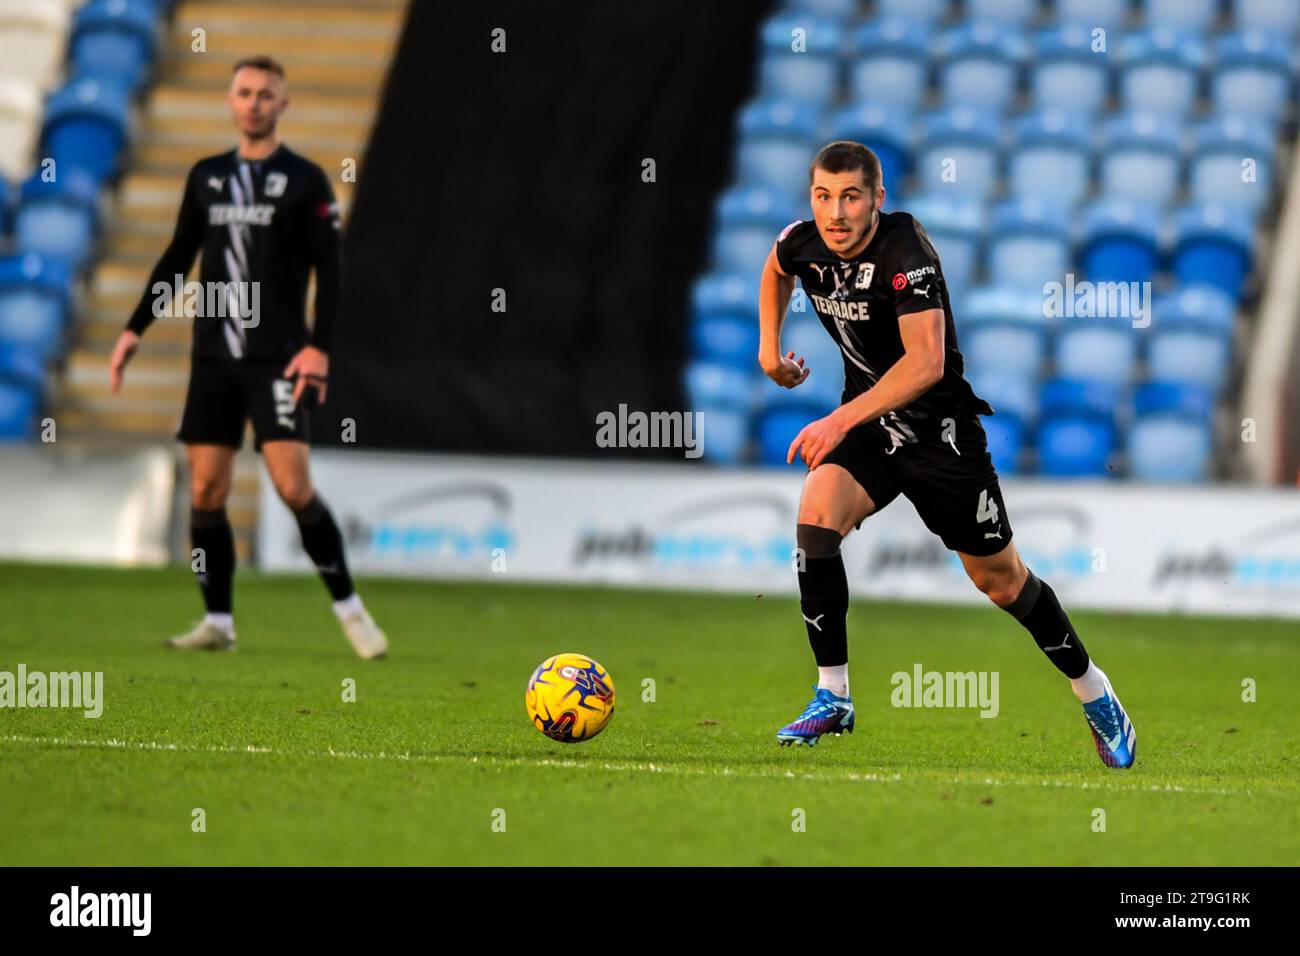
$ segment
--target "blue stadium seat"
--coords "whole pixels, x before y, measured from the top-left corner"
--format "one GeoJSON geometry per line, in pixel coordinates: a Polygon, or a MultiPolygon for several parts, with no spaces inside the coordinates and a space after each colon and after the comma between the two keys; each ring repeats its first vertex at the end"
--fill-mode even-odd
{"type": "Polygon", "coordinates": [[[1021,26],[1034,16],[1039,0],[966,0],[966,13],[971,18],[998,22],[1001,25],[1021,26]]]}
{"type": "Polygon", "coordinates": [[[1157,205],[1166,205],[1173,197],[1180,183],[1180,140],[1178,126],[1169,117],[1151,113],[1126,113],[1107,121],[1103,126],[1099,170],[1099,179],[1103,195],[1157,205]]]}
{"type": "Polygon", "coordinates": [[[1020,66],[1025,57],[1025,49],[1020,32],[998,22],[977,20],[965,22],[946,31],[938,39],[939,85],[945,105],[1002,112],[1017,90],[1020,66]]]}
{"type": "Polygon", "coordinates": [[[752,101],[741,113],[740,124],[742,139],[738,149],[739,181],[747,185],[762,186],[784,192],[794,190],[803,194],[807,193],[807,172],[814,154],[814,143],[819,131],[819,110],[814,106],[787,100],[765,100],[752,101]]]}
{"type": "Polygon", "coordinates": [[[1120,51],[1122,68],[1119,78],[1120,99],[1123,107],[1132,111],[1161,113],[1180,119],[1191,111],[1198,93],[1198,77],[1205,64],[1205,49],[1198,36],[1159,24],[1147,30],[1135,31],[1124,36],[1120,51]]]}
{"type": "MultiPolygon", "coordinates": [[[[764,411],[759,417],[757,423],[757,438],[760,462],[765,465],[786,465],[786,457],[790,444],[801,429],[815,419],[824,415],[826,411],[798,406],[778,406],[764,411]]],[[[794,464],[801,469],[807,467],[797,457],[794,464]]]]}
{"type": "Polygon", "coordinates": [[[1123,386],[1134,379],[1138,361],[1138,336],[1130,318],[1119,316],[1100,316],[1089,318],[1072,318],[1063,320],[1055,341],[1055,362],[1057,374],[1064,378],[1097,380],[1123,386]]]}
{"type": "Polygon", "coordinates": [[[877,0],[876,9],[883,16],[906,18],[919,25],[926,26],[943,19],[951,10],[953,0],[877,0]]]}
{"type": "Polygon", "coordinates": [[[843,20],[803,14],[792,14],[770,18],[764,27],[762,41],[763,50],[760,63],[760,91],[763,96],[822,104],[828,103],[836,95],[842,60],[840,56],[844,31],[843,20]],[[802,47],[797,52],[796,43],[802,47]]]}
{"type": "Polygon", "coordinates": [[[995,282],[1041,291],[1043,284],[1052,281],[1062,282],[1070,265],[1070,245],[1066,211],[1060,206],[1037,197],[1006,201],[993,209],[988,250],[988,272],[995,282]]]}
{"type": "Polygon", "coordinates": [[[74,269],[85,263],[92,249],[97,232],[98,212],[98,188],[94,179],[81,169],[72,167],[51,181],[45,181],[42,172],[32,176],[22,187],[22,201],[14,220],[18,251],[65,261],[74,269]]]}
{"type": "Polygon", "coordinates": [[[1061,22],[1075,22],[1087,24],[1089,28],[1096,26],[1104,27],[1113,32],[1115,28],[1122,26],[1131,0],[1056,0],[1055,9],[1057,19],[1061,22]]]}
{"type": "Polygon", "coordinates": [[[1193,203],[1179,210],[1174,217],[1173,273],[1181,283],[1206,282],[1219,288],[1235,298],[1239,295],[1251,268],[1254,233],[1251,215],[1221,204],[1193,203]]]}
{"type": "Polygon", "coordinates": [[[1186,482],[1205,481],[1209,474],[1212,440],[1210,422],[1213,400],[1209,391],[1196,385],[1166,382],[1148,382],[1137,389],[1134,402],[1135,420],[1129,436],[1129,465],[1132,476],[1140,480],[1159,482],[1186,482]]]}
{"type": "Polygon", "coordinates": [[[1273,123],[1283,114],[1294,91],[1291,57],[1293,46],[1287,42],[1286,35],[1256,30],[1247,30],[1221,36],[1215,42],[1213,48],[1214,67],[1210,79],[1210,95],[1215,109],[1223,113],[1245,117],[1255,117],[1273,123]]]}
{"type": "Polygon", "coordinates": [[[939,255],[945,280],[951,297],[959,297],[972,285],[979,266],[979,250],[985,226],[985,206],[977,200],[959,198],[939,191],[902,200],[899,207],[908,212],[921,223],[934,244],[939,255]]]}
{"type": "Polygon", "coordinates": [[[13,208],[15,201],[14,189],[4,177],[0,174],[0,238],[8,235],[12,228],[13,208]]]}
{"type": "Polygon", "coordinates": [[[1268,127],[1261,121],[1237,115],[1221,115],[1198,125],[1195,130],[1195,151],[1188,165],[1189,189],[1192,200],[1202,202],[1219,202],[1257,212],[1267,203],[1272,190],[1274,141],[1268,127]]]}
{"type": "Polygon", "coordinates": [[[738,464],[744,460],[750,444],[751,415],[723,406],[700,406],[694,409],[702,414],[702,423],[698,440],[702,442],[702,456],[705,460],[721,464],[738,464]]]}
{"type": "Polygon", "coordinates": [[[1139,5],[1143,12],[1143,18],[1147,23],[1164,25],[1177,29],[1199,32],[1203,32],[1213,24],[1218,12],[1219,0],[1140,0],[1139,5]]]}
{"type": "Polygon", "coordinates": [[[986,199],[996,188],[999,172],[1000,134],[998,117],[966,107],[953,107],[929,115],[923,121],[917,168],[918,191],[933,191],[980,199],[986,199]]]}
{"type": "Polygon", "coordinates": [[[91,77],[83,77],[72,81],[52,95],[47,102],[42,137],[44,155],[54,159],[59,176],[74,168],[83,169],[102,182],[115,176],[119,168],[120,156],[127,139],[129,103],[125,88],[91,77]]]}
{"type": "Polygon", "coordinates": [[[728,365],[702,360],[688,362],[685,378],[686,390],[691,408],[713,407],[726,408],[745,413],[753,410],[756,381],[752,373],[728,365]]]}
{"type": "Polygon", "coordinates": [[[884,104],[896,115],[914,113],[922,101],[926,88],[929,51],[927,35],[923,27],[911,18],[888,18],[873,20],[863,24],[854,32],[849,87],[856,101],[884,104]]]}
{"type": "Polygon", "coordinates": [[[1234,22],[1241,27],[1265,30],[1285,38],[1293,37],[1300,22],[1300,6],[1292,0],[1232,0],[1231,4],[1234,22]]]}
{"type": "Polygon", "coordinates": [[[1015,196],[1052,200],[1064,206],[1072,206],[1080,200],[1089,187],[1090,171],[1090,152],[1089,129],[1074,113],[1059,108],[1035,111],[1017,120],[1013,128],[1014,146],[1009,155],[1008,187],[1015,196]]]}
{"type": "Polygon", "coordinates": [[[982,425],[986,434],[987,445],[994,467],[1000,476],[1005,477],[1020,473],[1019,463],[1024,443],[1025,428],[1023,422],[1013,414],[1000,412],[982,419],[982,425]]]}
{"type": "Polygon", "coordinates": [[[856,12],[857,0],[786,0],[784,6],[785,12],[805,12],[824,17],[836,19],[848,19],[856,12]]]}
{"type": "Polygon", "coordinates": [[[1058,478],[1103,478],[1111,474],[1109,464],[1116,447],[1114,412],[1117,396],[1112,386],[1102,382],[1054,379],[1044,383],[1040,395],[1041,418],[1038,431],[1039,471],[1045,475],[1058,478]]]}
{"type": "Polygon", "coordinates": [[[44,363],[57,356],[61,349],[70,311],[69,291],[70,281],[66,265],[33,254],[0,258],[0,341],[14,348],[27,351],[44,363]]]}
{"type": "Polygon", "coordinates": [[[1029,84],[1035,106],[1039,108],[1055,108],[1078,114],[1094,115],[1102,108],[1108,95],[1110,80],[1110,58],[1107,54],[1094,51],[1091,30],[1080,23],[1066,23],[1041,30],[1035,37],[1029,84]]]}
{"type": "Polygon", "coordinates": [[[802,357],[811,372],[803,384],[793,389],[783,389],[773,383],[763,389],[763,402],[767,406],[795,403],[817,406],[828,412],[839,404],[844,385],[844,368],[842,352],[818,319],[810,315],[789,317],[782,332],[782,346],[785,352],[794,351],[796,359],[802,357]]]}
{"type": "Polygon", "coordinates": [[[37,431],[37,423],[36,419],[41,397],[39,389],[33,385],[9,380],[0,375],[0,443],[26,442],[34,439],[37,431]]]}
{"type": "Polygon", "coordinates": [[[1012,375],[1000,368],[985,368],[978,370],[967,370],[966,377],[975,392],[993,407],[997,416],[1006,415],[1015,417],[1026,428],[1038,418],[1038,383],[1035,377],[1012,375]]]}
{"type": "Polygon", "coordinates": [[[963,310],[957,317],[959,338],[967,365],[975,375],[993,371],[1015,379],[1034,379],[1039,373],[1045,359],[1048,322],[1044,314],[1042,294],[1033,291],[1004,286],[986,286],[972,291],[967,295],[963,310]]]}
{"type": "Polygon", "coordinates": [[[0,341],[0,380],[29,385],[43,390],[45,361],[43,355],[24,344],[16,344],[0,341]]]}
{"type": "Polygon", "coordinates": [[[787,190],[778,191],[762,187],[735,187],[724,193],[719,201],[713,254],[715,266],[719,271],[758,275],[781,230],[793,221],[810,216],[806,207],[801,211],[787,190]]]}
{"type": "Polygon", "coordinates": [[[881,163],[883,179],[887,192],[896,188],[904,179],[911,165],[912,142],[901,110],[876,103],[866,103],[847,107],[833,114],[831,121],[831,138],[836,139],[850,139],[864,144],[877,153],[881,163]]]}
{"type": "Polygon", "coordinates": [[[1219,288],[1203,284],[1183,286],[1155,303],[1155,317],[1149,336],[1147,359],[1150,377],[1157,380],[1197,384],[1217,394],[1225,386],[1232,354],[1234,301],[1219,288]]]}
{"type": "Polygon", "coordinates": [[[759,343],[757,312],[758,306],[758,273],[744,274],[713,273],[700,279],[694,289],[694,315],[691,323],[692,351],[697,358],[726,365],[749,374],[756,367],[759,343]]]}
{"type": "Polygon", "coordinates": [[[700,361],[689,363],[686,372],[686,389],[691,411],[703,413],[703,453],[707,460],[723,463],[734,463],[741,460],[748,446],[755,381],[751,375],[729,366],[700,361]]]}
{"type": "Polygon", "coordinates": [[[82,75],[93,76],[134,89],[140,87],[148,77],[157,52],[159,11],[152,0],[92,0],[77,12],[73,22],[70,41],[71,59],[74,70],[82,75]]]}
{"type": "Polygon", "coordinates": [[[1104,200],[1087,208],[1083,218],[1083,236],[1078,260],[1086,279],[1095,282],[1143,282],[1152,280],[1158,257],[1158,214],[1150,207],[1124,200],[1104,200]]]}

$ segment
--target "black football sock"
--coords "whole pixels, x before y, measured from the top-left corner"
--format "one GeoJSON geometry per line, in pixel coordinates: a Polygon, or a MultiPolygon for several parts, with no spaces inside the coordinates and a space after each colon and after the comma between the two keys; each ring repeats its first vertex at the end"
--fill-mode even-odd
{"type": "Polygon", "coordinates": [[[840,551],[841,536],[838,531],[809,524],[798,524],[797,529],[797,543],[803,554],[803,570],[798,572],[801,612],[804,619],[810,644],[819,667],[835,667],[848,664],[846,621],[849,597],[846,573],[840,551]]]}
{"type": "Polygon", "coordinates": [[[190,554],[207,612],[215,614],[232,614],[232,593],[233,575],[236,562],[233,533],[224,507],[208,510],[191,507],[191,544],[196,553],[190,554]]]}
{"type": "Polygon", "coordinates": [[[330,511],[317,495],[303,509],[295,513],[304,549],[311,558],[334,601],[344,600],[354,594],[354,587],[346,562],[342,535],[330,511]]]}
{"type": "Polygon", "coordinates": [[[1038,645],[1057,669],[1072,680],[1083,676],[1088,668],[1089,656],[1052,588],[1037,578],[1031,570],[1020,594],[1012,604],[1005,608],[1029,631],[1038,645]]]}

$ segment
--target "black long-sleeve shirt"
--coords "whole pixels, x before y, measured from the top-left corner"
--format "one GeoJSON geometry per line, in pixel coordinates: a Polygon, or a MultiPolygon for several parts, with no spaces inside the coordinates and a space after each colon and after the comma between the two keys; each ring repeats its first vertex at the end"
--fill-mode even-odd
{"type": "Polygon", "coordinates": [[[288,359],[308,343],[326,351],[338,308],[340,273],[340,217],[330,182],[319,166],[282,146],[261,162],[241,159],[235,150],[200,160],[189,173],[173,239],[157,263],[127,328],[141,335],[158,315],[180,315],[194,318],[193,356],[208,358],[288,359]],[[309,334],[304,316],[309,275],[314,267],[317,284],[314,325],[309,334]],[[184,277],[201,248],[200,282],[185,283],[184,277]]]}

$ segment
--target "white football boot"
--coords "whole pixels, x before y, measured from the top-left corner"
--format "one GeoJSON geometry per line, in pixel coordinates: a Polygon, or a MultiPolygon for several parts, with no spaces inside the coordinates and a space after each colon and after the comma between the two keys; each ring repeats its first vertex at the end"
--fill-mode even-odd
{"type": "Polygon", "coordinates": [[[364,608],[358,611],[341,616],[340,621],[345,634],[360,657],[367,660],[380,658],[386,655],[388,648],[387,637],[364,608]]]}
{"type": "Polygon", "coordinates": [[[222,650],[233,649],[237,643],[233,629],[229,631],[203,620],[201,621],[187,634],[171,638],[164,643],[169,648],[208,650],[222,650]]]}

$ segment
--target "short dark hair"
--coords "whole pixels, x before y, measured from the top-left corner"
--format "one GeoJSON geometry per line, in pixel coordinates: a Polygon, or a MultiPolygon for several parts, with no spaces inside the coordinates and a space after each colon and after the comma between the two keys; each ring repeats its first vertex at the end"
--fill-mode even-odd
{"type": "Polygon", "coordinates": [[[255,55],[242,58],[233,66],[232,75],[244,68],[251,68],[269,72],[283,79],[286,75],[283,66],[275,59],[267,55],[255,55]]]}
{"type": "Polygon", "coordinates": [[[825,145],[818,153],[809,168],[810,186],[815,175],[815,171],[820,168],[830,173],[852,172],[861,170],[868,192],[874,195],[876,188],[882,184],[883,176],[880,160],[874,152],[863,144],[854,141],[840,140],[825,145]]]}

